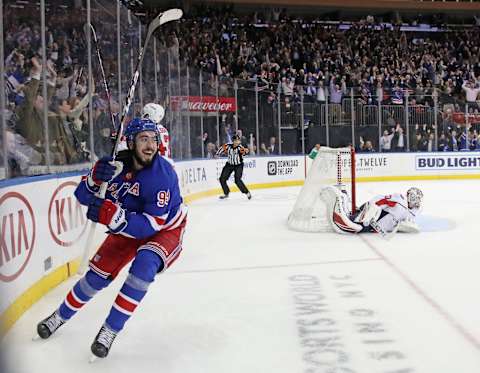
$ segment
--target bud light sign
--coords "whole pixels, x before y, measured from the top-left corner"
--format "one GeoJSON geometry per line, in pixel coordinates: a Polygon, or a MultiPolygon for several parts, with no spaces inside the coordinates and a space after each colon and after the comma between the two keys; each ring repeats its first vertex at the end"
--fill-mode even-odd
{"type": "Polygon", "coordinates": [[[465,170],[474,169],[480,169],[480,156],[471,154],[472,155],[467,154],[463,155],[457,154],[459,155],[442,155],[420,156],[415,157],[416,163],[416,170],[431,170],[454,169],[461,169],[465,170]]]}

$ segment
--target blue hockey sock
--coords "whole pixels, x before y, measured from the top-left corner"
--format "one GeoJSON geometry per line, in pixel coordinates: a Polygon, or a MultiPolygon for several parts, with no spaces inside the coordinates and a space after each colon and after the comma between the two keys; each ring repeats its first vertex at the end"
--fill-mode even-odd
{"type": "Polygon", "coordinates": [[[145,249],[139,251],[130,269],[129,274],[118,295],[111,309],[106,321],[107,326],[117,332],[123,329],[126,322],[130,317],[147,292],[149,284],[154,281],[155,276],[163,264],[162,260],[157,254],[149,250],[145,249]]]}
{"type": "Polygon", "coordinates": [[[64,301],[59,308],[59,315],[65,320],[69,320],[78,311],[100,290],[106,287],[111,281],[101,277],[93,271],[89,270],[84,277],[81,278],[67,295],[64,301]]]}

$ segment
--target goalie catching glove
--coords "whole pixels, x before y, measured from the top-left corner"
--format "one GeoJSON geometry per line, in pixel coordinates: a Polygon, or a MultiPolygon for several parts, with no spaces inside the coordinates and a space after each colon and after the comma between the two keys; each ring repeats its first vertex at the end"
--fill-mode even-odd
{"type": "Polygon", "coordinates": [[[111,181],[122,172],[123,168],[123,163],[116,161],[114,163],[112,157],[103,157],[97,161],[87,177],[88,186],[92,188],[99,187],[102,183],[111,181]]]}
{"type": "Polygon", "coordinates": [[[107,226],[110,232],[115,234],[119,233],[125,229],[128,223],[126,217],[126,211],[117,204],[107,199],[97,198],[99,197],[93,197],[88,207],[87,216],[88,219],[94,222],[100,223],[107,226]]]}
{"type": "Polygon", "coordinates": [[[365,227],[370,225],[373,223],[377,222],[381,214],[382,210],[382,209],[374,203],[369,201],[364,204],[361,208],[361,210],[357,217],[355,218],[354,222],[363,224],[365,227]]]}

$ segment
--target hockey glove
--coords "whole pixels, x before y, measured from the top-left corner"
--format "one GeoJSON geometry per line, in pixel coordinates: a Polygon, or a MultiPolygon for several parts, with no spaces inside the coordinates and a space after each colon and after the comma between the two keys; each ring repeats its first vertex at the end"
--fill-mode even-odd
{"type": "Polygon", "coordinates": [[[122,231],[127,226],[126,213],[119,205],[109,200],[103,199],[97,197],[93,197],[89,205],[87,212],[87,218],[92,221],[100,223],[107,226],[112,234],[118,233],[122,231]]]}
{"type": "Polygon", "coordinates": [[[123,164],[117,161],[113,162],[111,157],[103,157],[97,161],[87,177],[87,182],[90,187],[100,186],[104,182],[109,182],[121,173],[123,168],[123,164]]]}
{"type": "Polygon", "coordinates": [[[374,203],[368,202],[366,202],[363,206],[362,210],[355,220],[356,223],[362,223],[365,227],[370,225],[378,220],[382,212],[382,209],[374,203]]]}

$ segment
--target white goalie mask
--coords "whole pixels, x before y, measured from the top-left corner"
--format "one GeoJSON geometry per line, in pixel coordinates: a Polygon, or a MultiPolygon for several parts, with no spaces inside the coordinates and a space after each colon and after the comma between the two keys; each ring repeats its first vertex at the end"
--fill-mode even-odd
{"type": "Polygon", "coordinates": [[[153,121],[158,124],[161,122],[164,117],[165,113],[165,109],[161,105],[153,103],[149,103],[144,106],[144,107],[142,111],[142,119],[149,119],[153,121]]]}
{"type": "Polygon", "coordinates": [[[408,207],[411,209],[420,209],[423,197],[423,192],[419,189],[415,187],[411,187],[411,188],[407,190],[407,197],[408,207]]]}

